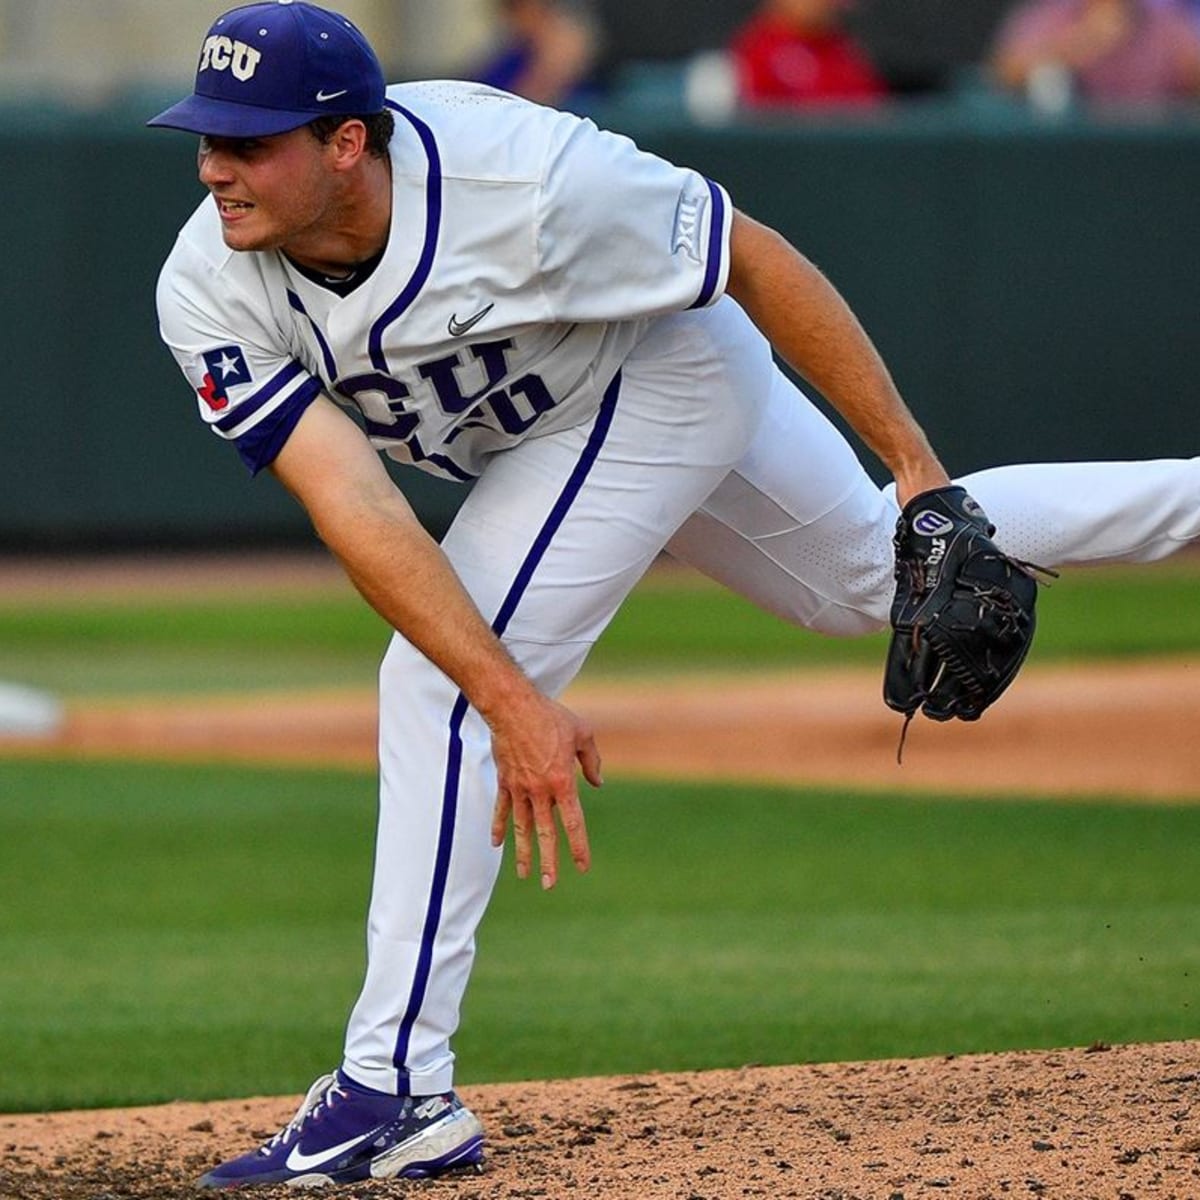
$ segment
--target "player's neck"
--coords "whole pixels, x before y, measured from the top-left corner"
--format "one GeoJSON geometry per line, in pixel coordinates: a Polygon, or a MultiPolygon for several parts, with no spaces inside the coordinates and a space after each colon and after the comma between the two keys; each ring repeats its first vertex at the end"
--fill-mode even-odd
{"type": "Polygon", "coordinates": [[[350,275],[363,263],[381,254],[388,241],[392,208],[390,160],[383,158],[364,162],[361,177],[353,181],[339,201],[317,226],[298,235],[280,248],[295,262],[327,277],[350,275]]]}

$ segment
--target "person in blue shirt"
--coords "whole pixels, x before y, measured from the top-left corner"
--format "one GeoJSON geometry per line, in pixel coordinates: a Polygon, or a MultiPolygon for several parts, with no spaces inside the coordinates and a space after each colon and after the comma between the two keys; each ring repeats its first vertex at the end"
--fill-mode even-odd
{"type": "Polygon", "coordinates": [[[599,30],[591,11],[578,0],[500,0],[501,40],[490,56],[471,73],[475,80],[539,103],[575,111],[586,110],[595,101],[598,89],[593,74],[600,46],[599,30]]]}

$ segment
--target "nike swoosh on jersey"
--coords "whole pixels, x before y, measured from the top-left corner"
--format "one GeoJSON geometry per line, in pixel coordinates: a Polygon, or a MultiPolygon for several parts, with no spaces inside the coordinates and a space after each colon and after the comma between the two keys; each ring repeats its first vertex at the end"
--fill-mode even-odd
{"type": "Polygon", "coordinates": [[[378,1135],[381,1129],[385,1128],[386,1123],[374,1129],[365,1135],[359,1135],[335,1146],[324,1149],[317,1154],[309,1155],[302,1153],[298,1144],[294,1146],[289,1154],[285,1164],[288,1169],[299,1172],[311,1170],[327,1163],[332,1163],[349,1151],[361,1145],[365,1145],[378,1135]]]}
{"type": "Polygon", "coordinates": [[[456,314],[452,314],[448,322],[448,331],[452,337],[460,337],[468,332],[494,308],[494,301],[461,323],[457,319],[456,314]]]}
{"type": "Polygon", "coordinates": [[[317,102],[323,102],[331,100],[346,94],[349,89],[344,89],[327,93],[322,90],[317,93],[315,98],[317,102]]]}

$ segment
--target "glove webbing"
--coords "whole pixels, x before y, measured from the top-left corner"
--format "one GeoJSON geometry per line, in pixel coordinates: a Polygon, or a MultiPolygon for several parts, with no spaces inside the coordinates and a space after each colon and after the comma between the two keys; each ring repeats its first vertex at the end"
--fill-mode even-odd
{"type": "MultiPolygon", "coordinates": [[[[915,693],[915,706],[904,715],[897,751],[897,763],[902,766],[902,756],[910,723],[931,694],[935,692],[945,672],[949,670],[968,692],[979,696],[984,690],[970,667],[961,657],[949,639],[936,635],[939,631],[934,627],[928,639],[938,654],[939,666],[929,688],[915,693]]],[[[1014,627],[1019,611],[1009,594],[1002,589],[971,584],[971,591],[980,600],[989,600],[1002,621],[1010,622],[1014,627]]],[[[1004,555],[1004,559],[1043,586],[1048,586],[1048,580],[1060,578],[1060,572],[1032,562],[1004,555]]],[[[918,652],[922,629],[914,628],[912,632],[913,652],[918,652]]],[[[980,603],[980,616],[984,611],[984,605],[980,603]]]]}

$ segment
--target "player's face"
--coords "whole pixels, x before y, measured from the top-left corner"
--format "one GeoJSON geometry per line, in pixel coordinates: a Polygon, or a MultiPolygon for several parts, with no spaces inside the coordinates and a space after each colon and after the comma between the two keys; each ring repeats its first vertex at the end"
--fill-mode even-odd
{"type": "Polygon", "coordinates": [[[258,138],[202,137],[198,153],[199,178],[212,195],[220,216],[224,240],[232,250],[277,250],[320,230],[321,223],[328,217],[334,198],[335,174],[328,169],[328,150],[305,127],[282,134],[258,138]]]}

